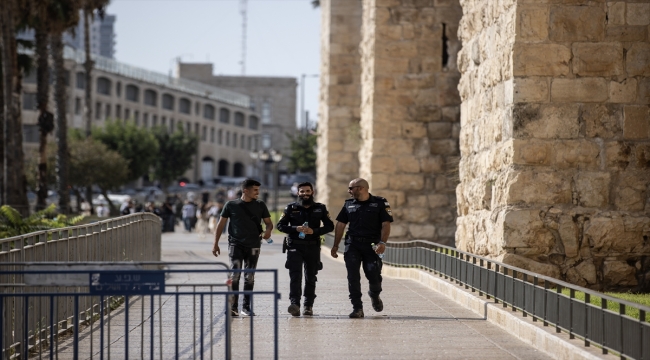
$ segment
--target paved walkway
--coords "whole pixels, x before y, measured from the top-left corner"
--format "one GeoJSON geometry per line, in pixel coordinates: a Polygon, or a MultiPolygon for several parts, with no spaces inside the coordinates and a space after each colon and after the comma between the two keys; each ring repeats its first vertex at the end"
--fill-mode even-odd
{"type": "MultiPolygon", "coordinates": [[[[281,234],[273,234],[274,243],[270,245],[263,243],[258,269],[279,269],[279,290],[282,295],[279,308],[279,354],[281,359],[340,359],[344,358],[375,359],[548,359],[546,355],[529,346],[444,296],[413,281],[384,278],[382,295],[384,310],[380,313],[374,312],[367,296],[363,297],[365,315],[364,319],[349,319],[348,315],[352,309],[348,298],[346,273],[342,258],[333,259],[325,247],[321,258],[325,268],[318,274],[317,297],[314,306],[315,317],[293,317],[287,313],[289,282],[288,270],[284,269],[285,255],[281,251],[281,234]]],[[[195,234],[175,233],[162,235],[163,261],[228,261],[225,251],[218,259],[211,255],[212,236],[201,238],[195,234]]],[[[273,311],[271,298],[259,296],[255,301],[254,336],[254,358],[271,358],[273,346],[273,311]]],[[[250,317],[240,317],[233,322],[233,358],[247,358],[249,354],[250,317]]],[[[256,277],[256,290],[270,289],[270,276],[261,274],[256,277]]],[[[225,239],[221,239],[222,250],[227,249],[225,239]]],[[[367,289],[367,281],[362,278],[362,289],[367,289]]],[[[215,358],[223,357],[221,352],[215,358]]]]}

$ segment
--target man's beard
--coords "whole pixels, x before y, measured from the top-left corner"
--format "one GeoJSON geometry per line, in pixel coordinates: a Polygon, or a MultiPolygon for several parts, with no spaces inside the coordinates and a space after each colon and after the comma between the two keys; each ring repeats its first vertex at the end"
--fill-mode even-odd
{"type": "Polygon", "coordinates": [[[311,195],[307,198],[299,197],[298,200],[299,205],[304,206],[309,206],[313,205],[314,201],[313,199],[313,195],[311,195]]]}

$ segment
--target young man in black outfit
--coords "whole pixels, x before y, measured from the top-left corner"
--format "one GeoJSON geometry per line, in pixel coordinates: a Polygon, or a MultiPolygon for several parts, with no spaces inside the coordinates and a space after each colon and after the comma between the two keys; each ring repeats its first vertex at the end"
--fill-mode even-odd
{"type": "MultiPolygon", "coordinates": [[[[254,180],[248,179],[242,182],[241,187],[242,194],[241,198],[227,202],[224,206],[217,227],[213,249],[214,256],[218,256],[221,252],[218,243],[229,218],[228,233],[228,251],[232,269],[248,269],[256,269],[260,251],[261,240],[270,238],[273,226],[267,206],[263,201],[258,200],[260,183],[254,180]],[[261,220],[266,224],[266,230],[262,232],[261,220]]],[[[254,272],[247,272],[245,276],[243,291],[252,291],[254,287],[254,272]]],[[[242,315],[254,316],[250,303],[250,295],[244,295],[242,307],[242,315]]],[[[239,291],[240,272],[233,272],[231,276],[233,291],[239,291]]],[[[238,296],[234,294],[231,306],[231,316],[238,316],[238,296]]]]}
{"type": "Polygon", "coordinates": [[[346,265],[349,291],[349,297],[353,306],[353,311],[349,314],[349,318],[360,318],[364,317],[360,279],[360,268],[362,264],[364,273],[369,282],[369,290],[368,294],[371,299],[373,309],[378,312],[383,311],[383,303],[380,297],[382,279],[381,275],[382,261],[378,255],[384,253],[386,243],[390,234],[390,224],[393,220],[391,209],[386,198],[370,195],[368,182],[364,179],[358,177],[349,183],[348,191],[352,198],[347,200],[336,219],[335,235],[334,244],[331,250],[331,256],[337,258],[338,246],[348,223],[350,224],[345,239],[345,245],[344,260],[346,265]],[[372,243],[378,246],[374,250],[372,243]]]}
{"type": "Polygon", "coordinates": [[[302,294],[302,280],[303,266],[305,279],[304,296],[304,306],[303,315],[312,316],[318,270],[322,268],[320,257],[321,236],[334,230],[334,225],[324,204],[314,202],[313,195],[313,185],[307,181],[298,185],[298,201],[288,204],[277,224],[277,229],[287,234],[287,260],[285,266],[289,270],[290,280],[290,304],[288,311],[292,316],[300,316],[300,299],[302,294]],[[301,239],[300,233],[305,234],[301,239]],[[309,226],[303,226],[306,222],[309,226]]]}

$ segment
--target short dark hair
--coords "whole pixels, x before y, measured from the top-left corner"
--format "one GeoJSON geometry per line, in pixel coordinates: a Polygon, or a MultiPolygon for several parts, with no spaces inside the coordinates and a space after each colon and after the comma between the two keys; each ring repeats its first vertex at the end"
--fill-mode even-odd
{"type": "Polygon", "coordinates": [[[253,179],[247,179],[241,182],[241,189],[242,191],[245,189],[249,189],[255,186],[261,186],[261,183],[253,179]]]}
{"type": "Polygon", "coordinates": [[[308,186],[313,192],[313,187],[312,183],[308,182],[303,182],[299,184],[298,184],[297,188],[299,189],[301,187],[308,186]]]}

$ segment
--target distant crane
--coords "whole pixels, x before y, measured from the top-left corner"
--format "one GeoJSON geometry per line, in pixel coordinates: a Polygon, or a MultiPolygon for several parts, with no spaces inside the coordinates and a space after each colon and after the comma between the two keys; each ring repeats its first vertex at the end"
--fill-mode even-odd
{"type": "Polygon", "coordinates": [[[245,76],[246,70],[246,53],[247,31],[247,4],[248,0],[240,0],[240,13],[242,17],[242,24],[241,47],[241,58],[240,62],[241,68],[241,74],[245,76]]]}

